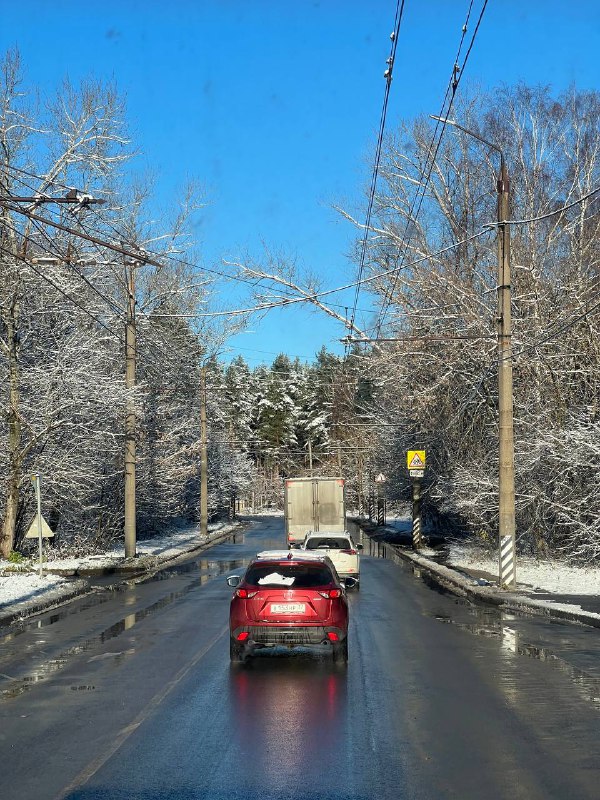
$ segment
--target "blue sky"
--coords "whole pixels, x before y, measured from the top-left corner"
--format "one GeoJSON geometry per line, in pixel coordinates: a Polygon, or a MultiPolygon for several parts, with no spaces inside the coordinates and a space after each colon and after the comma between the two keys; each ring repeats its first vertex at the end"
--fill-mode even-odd
{"type": "MultiPolygon", "coordinates": [[[[196,233],[204,265],[222,268],[222,258],[234,259],[245,251],[260,259],[263,245],[296,258],[299,265],[320,276],[325,289],[352,281],[356,269],[348,258],[356,232],[331,209],[332,203],[356,207],[368,182],[385,85],[383,77],[396,7],[396,0],[160,0],[83,3],[70,0],[22,0],[17,4],[3,0],[0,21],[0,52],[17,45],[21,52],[28,81],[51,93],[66,75],[74,82],[89,76],[114,80],[125,97],[133,139],[141,152],[133,167],[155,175],[157,207],[171,204],[186,181],[195,177],[204,187],[208,204],[196,233]]],[[[600,4],[595,0],[578,0],[569,4],[555,0],[490,0],[460,87],[474,82],[486,87],[522,80],[532,84],[550,84],[559,91],[574,81],[580,89],[600,86],[600,4]]],[[[470,0],[406,0],[388,111],[388,130],[401,118],[438,112],[445,92],[470,0]]],[[[287,308],[255,321],[231,342],[232,354],[240,353],[253,365],[283,351],[310,361],[322,344],[340,352],[344,328],[309,310],[287,308]]],[[[227,288],[218,300],[223,308],[248,304],[242,292],[227,288]]],[[[474,0],[470,35],[484,0],[474,0]]],[[[354,292],[337,297],[339,304],[353,306],[354,292]]],[[[362,291],[358,308],[369,310],[372,300],[362,291]]]]}

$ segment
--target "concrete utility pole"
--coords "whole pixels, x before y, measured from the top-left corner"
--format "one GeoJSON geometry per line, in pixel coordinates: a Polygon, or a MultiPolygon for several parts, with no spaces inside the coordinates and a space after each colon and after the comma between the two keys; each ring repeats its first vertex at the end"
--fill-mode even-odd
{"type": "Polygon", "coordinates": [[[313,477],[313,466],[312,445],[312,441],[309,437],[308,442],[308,447],[309,469],[309,473],[310,477],[313,477]]]}
{"type": "Polygon", "coordinates": [[[510,227],[506,222],[509,217],[509,180],[503,152],[499,147],[452,120],[430,115],[435,119],[455,127],[478,140],[500,154],[500,171],[497,183],[498,201],[497,211],[498,233],[497,239],[498,257],[498,317],[497,322],[498,344],[498,403],[499,425],[499,586],[516,587],[516,554],[514,452],[513,390],[512,371],[511,308],[510,227]]]}
{"type": "Polygon", "coordinates": [[[200,470],[201,474],[200,499],[200,527],[201,535],[207,536],[208,520],[208,474],[207,451],[207,419],[206,396],[206,366],[202,365],[200,373],[200,438],[201,449],[200,470]]]}
{"type": "Polygon", "coordinates": [[[510,226],[505,223],[509,218],[509,181],[503,155],[501,152],[501,167],[497,185],[498,195],[498,371],[499,391],[499,538],[500,542],[499,563],[499,582],[501,586],[516,587],[515,481],[514,464],[513,395],[511,322],[511,276],[510,253],[510,226]]]}
{"type": "MultiPolygon", "coordinates": [[[[136,426],[135,403],[133,397],[129,396],[127,402],[125,429],[125,444],[124,467],[125,476],[124,499],[124,518],[125,558],[134,558],[136,554],[136,426]]],[[[125,276],[127,295],[126,336],[125,340],[126,358],[126,390],[133,390],[135,386],[136,354],[135,297],[135,262],[128,261],[125,265],[125,276]]]]}

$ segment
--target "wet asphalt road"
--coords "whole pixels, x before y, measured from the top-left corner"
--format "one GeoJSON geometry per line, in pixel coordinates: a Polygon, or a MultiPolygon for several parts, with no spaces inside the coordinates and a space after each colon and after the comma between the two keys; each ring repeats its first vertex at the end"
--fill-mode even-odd
{"type": "Polygon", "coordinates": [[[163,572],[153,580],[84,598],[0,636],[0,797],[4,800],[197,800],[288,800],[364,800],[373,798],[573,800],[600,797],[600,632],[596,629],[500,614],[496,609],[477,608],[427,586],[410,567],[373,555],[363,555],[361,592],[351,594],[350,662],[347,669],[313,653],[261,655],[241,669],[229,668],[227,618],[230,591],[223,577],[236,572],[256,550],[283,546],[282,518],[263,518],[235,541],[218,545],[188,565],[163,572]]]}

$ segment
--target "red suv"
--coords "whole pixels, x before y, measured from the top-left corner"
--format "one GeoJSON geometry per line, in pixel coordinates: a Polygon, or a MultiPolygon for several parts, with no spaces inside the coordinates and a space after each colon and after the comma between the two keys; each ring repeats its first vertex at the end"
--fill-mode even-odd
{"type": "Polygon", "coordinates": [[[348,658],[347,632],[348,628],[348,605],[344,586],[341,582],[330,559],[326,556],[298,551],[266,551],[257,555],[250,563],[243,578],[236,576],[227,577],[228,584],[236,589],[230,605],[230,657],[232,662],[242,662],[257,648],[277,646],[328,646],[335,662],[346,663],[348,658]]]}

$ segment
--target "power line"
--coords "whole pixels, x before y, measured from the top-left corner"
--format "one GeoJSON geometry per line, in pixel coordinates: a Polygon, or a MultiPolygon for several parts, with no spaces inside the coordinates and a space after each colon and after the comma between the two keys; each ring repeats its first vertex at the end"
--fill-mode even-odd
{"type": "MultiPolygon", "coordinates": [[[[142,260],[155,266],[162,267],[160,263],[147,258],[146,255],[131,253],[123,248],[100,240],[88,234],[77,231],[69,227],[24,210],[16,208],[6,203],[4,205],[7,209],[25,216],[29,218],[71,234],[75,236],[91,242],[95,244],[117,252],[122,254],[136,262],[142,260]]],[[[163,356],[168,357],[163,351],[163,356]]]]}
{"type": "MultiPolygon", "coordinates": [[[[174,347],[169,345],[169,349],[170,353],[165,352],[157,343],[147,339],[138,328],[139,337],[142,343],[145,343],[163,356],[172,366],[176,366],[171,357],[179,352],[174,347]]],[[[45,275],[34,267],[28,260],[22,259],[30,266],[33,271],[53,286],[69,300],[73,303],[81,308],[90,316],[102,325],[100,321],[86,309],[75,301],[51,280],[45,275]]],[[[99,296],[114,310],[116,307],[119,318],[123,314],[123,310],[111,299],[98,290],[95,286],[76,270],[73,271],[99,296]]],[[[51,248],[55,246],[46,233],[36,224],[36,220],[31,221],[40,234],[50,242],[51,248]]],[[[72,268],[72,264],[59,252],[60,260],[72,268]]],[[[4,252],[9,255],[14,255],[6,250],[4,252]]],[[[11,230],[18,231],[11,225],[11,230]]],[[[124,344],[124,340],[119,337],[121,342],[124,344]]],[[[79,234],[75,232],[74,235],[78,236],[79,234]]]]}
{"type": "Polygon", "coordinates": [[[393,33],[391,35],[391,44],[390,55],[387,60],[388,67],[384,74],[386,81],[377,142],[366,217],[365,230],[362,243],[358,274],[358,282],[356,286],[354,303],[349,324],[350,335],[353,330],[360,289],[360,283],[364,270],[368,236],[370,228],[372,213],[379,170],[386,119],[398,38],[404,10],[405,0],[400,4],[400,0],[397,0],[396,10],[393,33]]]}
{"type": "MultiPolygon", "coordinates": [[[[54,247],[58,255],[57,260],[71,269],[78,278],[82,281],[114,311],[121,316],[125,313],[125,309],[120,307],[117,302],[100,291],[85,275],[78,271],[68,256],[60,251],[55,242],[40,225],[37,221],[32,220],[32,224],[47,243],[51,252],[54,247]]],[[[19,232],[14,228],[12,229],[19,232]]]]}
{"type": "MultiPolygon", "coordinates": [[[[139,253],[125,252],[123,248],[113,243],[97,241],[96,235],[103,234],[98,229],[93,227],[87,219],[86,224],[81,220],[77,220],[83,231],[93,231],[82,237],[103,247],[113,250],[133,259],[141,261],[145,264],[159,268],[165,266],[146,256],[165,260],[232,281],[245,284],[255,288],[261,279],[253,281],[208,267],[202,266],[179,257],[161,253],[145,248],[139,253]]],[[[104,217],[99,217],[105,225],[117,235],[121,241],[127,241],[127,237],[117,227],[104,217]]],[[[44,182],[44,177],[35,175],[7,164],[3,164],[3,168],[10,169],[30,175],[44,182]]],[[[26,214],[24,210],[6,205],[7,208],[15,213],[21,213],[31,217],[30,212],[26,214]]],[[[58,182],[51,181],[56,185],[62,188],[69,188],[58,182]]],[[[25,182],[20,182],[29,189],[33,188],[25,182]]],[[[46,224],[58,224],[45,219],[46,224]]],[[[79,235],[76,231],[70,230],[75,235],[79,235]]]]}
{"type": "Polygon", "coordinates": [[[12,252],[0,244],[0,249],[3,253],[11,258],[15,258],[23,262],[36,274],[50,285],[70,302],[81,310],[109,333],[116,338],[124,345],[122,337],[104,323],[87,309],[68,294],[59,286],[53,281],[40,271],[26,258],[12,252]]]}
{"type": "Polygon", "coordinates": [[[485,227],[494,228],[503,225],[514,225],[527,224],[543,220],[564,212],[577,205],[596,194],[600,191],[600,187],[597,187],[576,200],[554,211],[546,213],[542,215],[526,219],[512,220],[505,220],[501,222],[495,221],[497,222],[486,223],[485,227]]]}
{"type": "MultiPolygon", "coordinates": [[[[363,285],[395,273],[403,267],[395,267],[393,268],[345,285],[331,289],[313,293],[300,297],[294,297],[243,309],[236,309],[214,312],[201,312],[191,315],[199,318],[229,315],[234,316],[243,314],[258,313],[275,308],[279,308],[300,303],[308,302],[355,287],[359,284],[363,285]]],[[[455,242],[416,260],[405,266],[406,269],[432,259],[462,245],[482,236],[490,233],[490,229],[486,226],[481,231],[471,235],[462,240],[455,242]]]]}
{"type": "MultiPolygon", "coordinates": [[[[216,312],[206,312],[195,314],[197,318],[230,315],[236,315],[259,312],[287,305],[307,302],[361,285],[395,273],[401,266],[391,269],[333,289],[313,293],[300,297],[292,297],[270,303],[266,303],[250,308],[216,312]]],[[[84,239],[92,243],[119,253],[137,262],[143,262],[161,268],[165,265],[148,258],[146,251],[135,253],[117,245],[100,240],[95,237],[39,216],[28,211],[4,204],[9,210],[84,239]]],[[[411,267],[442,254],[447,251],[466,243],[490,232],[487,227],[478,233],[472,235],[463,240],[454,243],[426,256],[421,257],[407,266],[411,267]]]]}
{"type": "MultiPolygon", "coordinates": [[[[466,55],[460,67],[458,63],[468,26],[474,0],[471,0],[462,32],[450,80],[442,104],[439,116],[445,118],[436,144],[436,139],[440,123],[438,119],[429,147],[424,168],[420,175],[426,179],[420,182],[408,212],[403,238],[407,237],[410,225],[415,223],[418,218],[441,143],[446,125],[446,119],[449,115],[453,105],[456,93],[476,37],[488,0],[485,0],[466,55]],[[446,114],[443,113],[449,94],[450,98],[446,114]],[[418,205],[415,212],[414,210],[418,198],[418,205]],[[435,152],[431,155],[435,142],[435,152]]],[[[397,285],[399,275],[399,271],[397,271],[391,290],[385,293],[384,299],[375,328],[377,338],[380,334],[382,326],[397,285]]],[[[406,245],[401,258],[399,269],[402,268],[407,251],[406,245]]]]}

